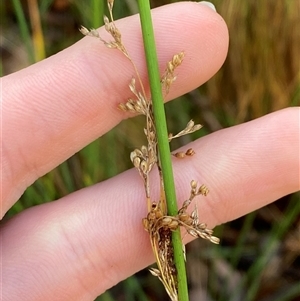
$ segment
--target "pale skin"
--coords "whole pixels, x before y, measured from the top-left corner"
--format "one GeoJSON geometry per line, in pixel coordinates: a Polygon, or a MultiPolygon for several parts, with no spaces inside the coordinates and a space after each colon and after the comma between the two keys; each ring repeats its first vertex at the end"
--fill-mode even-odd
{"type": "MultiPolygon", "coordinates": [[[[146,214],[146,204],[142,182],[136,170],[132,169],[109,180],[75,192],[59,200],[29,209],[2,224],[1,229],[3,300],[92,300],[115,284],[150,264],[154,261],[148,235],[143,228],[141,220],[146,214]]],[[[1,218],[19,198],[26,188],[41,176],[51,170],[88,144],[111,129],[127,116],[117,109],[117,104],[131,97],[128,84],[134,72],[129,63],[120,52],[108,49],[96,39],[85,37],[73,46],[50,58],[23,70],[2,78],[2,147],[1,218]]],[[[196,155],[185,160],[173,159],[179,206],[189,194],[189,183],[193,179],[206,184],[210,190],[209,196],[199,198],[199,218],[211,227],[230,221],[268,204],[285,195],[299,190],[299,108],[287,108],[244,124],[216,132],[188,145],[183,149],[194,148],[196,155]]],[[[154,10],[153,14],[160,66],[163,71],[166,62],[177,52],[184,50],[186,55],[183,63],[178,69],[178,77],[171,89],[168,100],[194,89],[209,79],[221,66],[226,56],[228,47],[228,34],[226,26],[221,17],[208,7],[194,3],[179,3],[154,10]]],[[[136,64],[147,88],[146,73],[138,16],[133,16],[116,22],[123,35],[124,43],[136,64]]],[[[100,35],[109,38],[101,28],[100,35]]]]}

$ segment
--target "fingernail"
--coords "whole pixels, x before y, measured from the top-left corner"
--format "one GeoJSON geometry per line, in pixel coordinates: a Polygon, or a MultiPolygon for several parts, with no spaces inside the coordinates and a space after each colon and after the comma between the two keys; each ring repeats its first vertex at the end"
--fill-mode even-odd
{"type": "Polygon", "coordinates": [[[216,9],[213,3],[206,1],[200,1],[202,2],[198,2],[198,3],[206,6],[209,7],[216,12],[216,9]]]}

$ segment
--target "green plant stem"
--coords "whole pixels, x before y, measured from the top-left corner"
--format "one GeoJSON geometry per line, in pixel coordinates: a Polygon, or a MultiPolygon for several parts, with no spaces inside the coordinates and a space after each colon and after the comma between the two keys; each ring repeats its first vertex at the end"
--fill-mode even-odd
{"type": "Polygon", "coordinates": [[[92,24],[93,28],[97,28],[103,25],[104,22],[103,22],[104,10],[104,1],[95,0],[91,0],[92,14],[92,24]]]}
{"type": "MultiPolygon", "coordinates": [[[[176,215],[178,211],[176,195],[173,174],[168,136],[163,97],[161,87],[159,70],[152,22],[149,1],[143,0],[138,0],[143,38],[148,71],[153,108],[154,120],[158,143],[158,149],[162,172],[168,212],[169,215],[176,215]]],[[[174,260],[177,271],[178,279],[178,295],[180,301],[188,301],[188,294],[186,274],[185,264],[182,246],[180,231],[178,230],[172,234],[172,240],[174,251],[174,260]]]]}

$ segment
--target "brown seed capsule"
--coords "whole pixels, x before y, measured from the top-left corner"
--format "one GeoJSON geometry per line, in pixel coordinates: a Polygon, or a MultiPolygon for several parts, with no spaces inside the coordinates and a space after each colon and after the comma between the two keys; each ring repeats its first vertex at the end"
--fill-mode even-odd
{"type": "Polygon", "coordinates": [[[172,155],[176,157],[176,158],[180,158],[181,159],[185,157],[187,155],[183,152],[178,152],[172,155]]]}
{"type": "Polygon", "coordinates": [[[197,193],[197,194],[201,194],[205,196],[207,196],[208,192],[209,194],[209,190],[205,185],[201,185],[197,193]]]}
{"type": "Polygon", "coordinates": [[[190,219],[190,215],[187,213],[182,213],[178,215],[179,220],[183,222],[185,222],[189,220],[190,219]]]}
{"type": "Polygon", "coordinates": [[[161,222],[163,226],[167,226],[172,222],[172,218],[170,217],[164,217],[161,222]]]}
{"type": "Polygon", "coordinates": [[[201,223],[197,225],[197,228],[200,230],[205,230],[207,227],[206,223],[201,223]]]}
{"type": "Polygon", "coordinates": [[[187,150],[185,154],[188,156],[193,156],[195,153],[195,151],[191,148],[187,150]]]}
{"type": "Polygon", "coordinates": [[[140,164],[141,161],[139,157],[134,157],[133,162],[132,160],[134,167],[139,168],[140,164]]]}
{"type": "Polygon", "coordinates": [[[177,230],[177,229],[179,225],[178,221],[174,220],[172,220],[172,222],[167,226],[173,231],[177,230]]]}
{"type": "Polygon", "coordinates": [[[190,184],[192,189],[196,189],[197,187],[197,182],[194,180],[192,180],[190,184]]]}
{"type": "Polygon", "coordinates": [[[148,165],[146,161],[142,161],[140,164],[140,169],[145,175],[147,173],[148,165]]]}

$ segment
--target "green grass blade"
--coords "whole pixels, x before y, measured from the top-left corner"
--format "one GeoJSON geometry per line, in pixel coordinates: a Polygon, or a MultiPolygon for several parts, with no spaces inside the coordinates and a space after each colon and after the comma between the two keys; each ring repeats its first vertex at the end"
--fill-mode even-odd
{"type": "Polygon", "coordinates": [[[297,199],[297,194],[295,194],[294,200],[290,202],[280,222],[274,224],[272,229],[268,240],[266,243],[267,249],[265,253],[260,257],[250,269],[248,275],[251,280],[251,284],[247,290],[247,300],[254,300],[258,290],[261,282],[260,280],[262,273],[263,269],[272,256],[277,244],[283,236],[290,228],[292,224],[299,215],[300,214],[299,197],[299,193],[297,199]]]}
{"type": "Polygon", "coordinates": [[[245,217],[245,222],[244,220],[243,226],[239,234],[239,236],[235,247],[230,257],[231,265],[232,263],[233,268],[237,268],[236,267],[244,251],[245,243],[247,236],[248,233],[250,233],[253,226],[253,222],[256,216],[256,212],[252,212],[245,217]]]}
{"type": "Polygon", "coordinates": [[[17,18],[23,41],[24,41],[27,52],[28,57],[30,64],[36,63],[35,62],[35,58],[33,46],[31,42],[30,30],[26,21],[23,9],[21,4],[19,0],[13,0],[12,2],[14,7],[17,18]]]}

